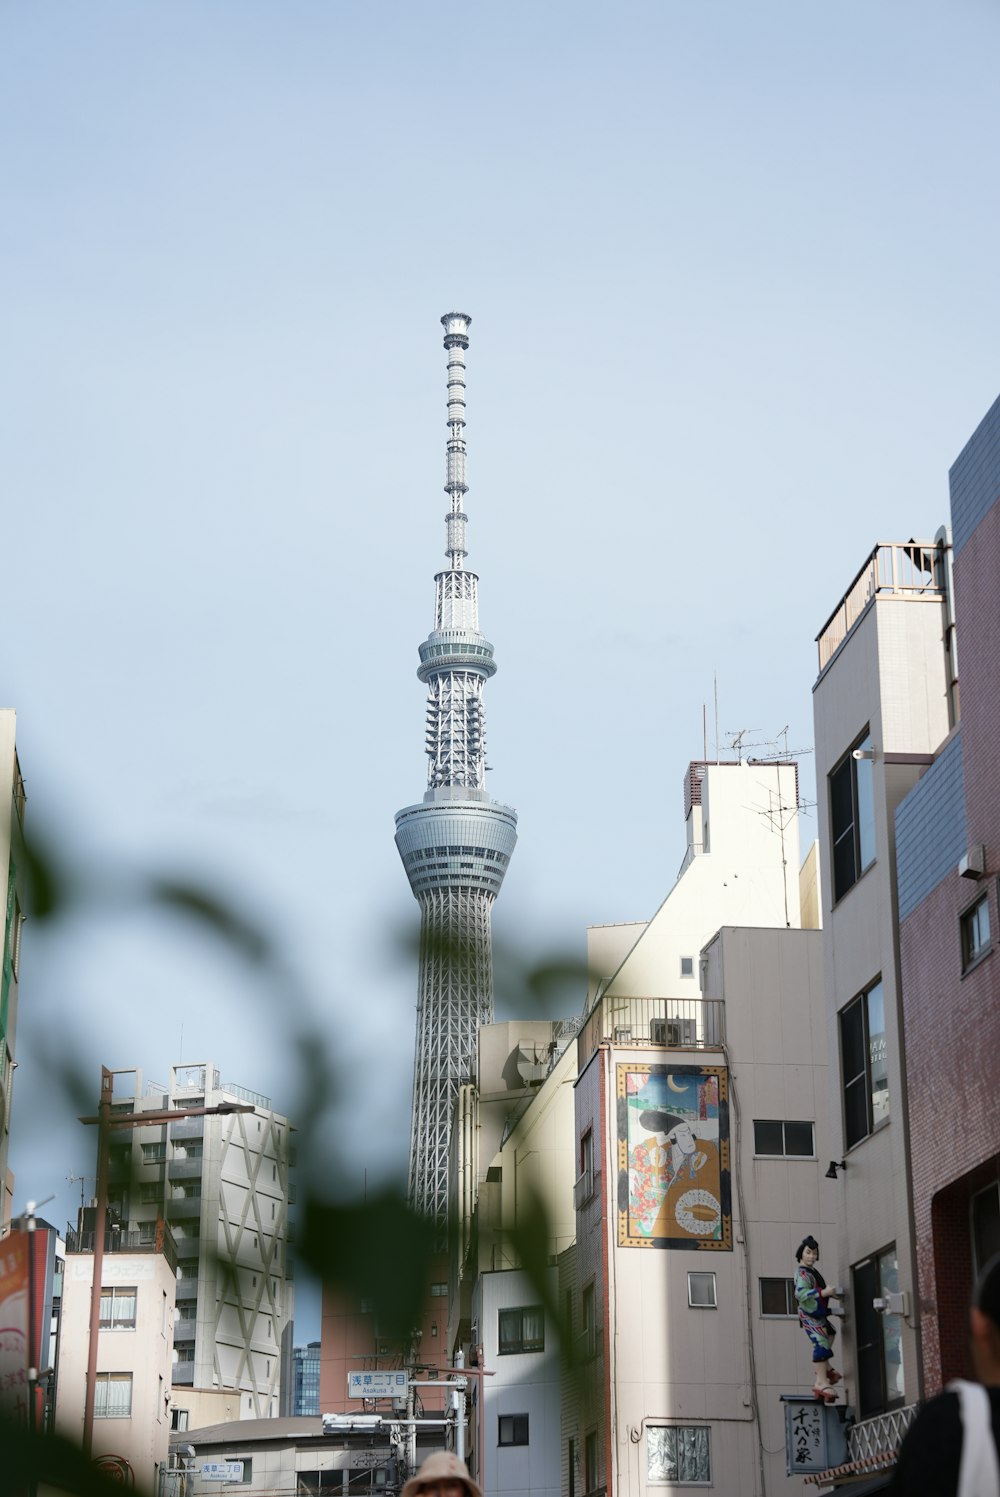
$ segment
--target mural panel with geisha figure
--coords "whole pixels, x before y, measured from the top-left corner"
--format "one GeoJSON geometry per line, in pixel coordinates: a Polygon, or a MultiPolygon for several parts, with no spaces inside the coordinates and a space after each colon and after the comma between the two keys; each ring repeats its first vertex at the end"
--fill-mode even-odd
{"type": "Polygon", "coordinates": [[[618,1157],[618,1245],[708,1251],[732,1251],[732,1234],[728,1080],[725,1066],[617,1064],[618,1157]]]}

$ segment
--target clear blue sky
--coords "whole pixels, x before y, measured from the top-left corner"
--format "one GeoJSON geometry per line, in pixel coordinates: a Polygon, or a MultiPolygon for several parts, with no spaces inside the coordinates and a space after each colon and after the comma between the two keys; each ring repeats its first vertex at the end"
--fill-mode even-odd
{"type": "MultiPolygon", "coordinates": [[[[931,536],[947,517],[947,468],[1000,388],[996,89],[1000,10],[986,0],[796,3],[388,3],[231,0],[161,4],[21,2],[0,15],[2,480],[5,497],[3,702],[15,706],[32,821],[80,863],[185,870],[214,879],[276,932],[300,973],[329,1052],[355,1075],[351,1106],[330,1114],[330,1145],[375,1176],[405,1157],[416,965],[396,939],[416,910],[393,846],[393,812],[423,793],[423,691],[414,674],[444,547],[444,364],[438,316],[455,306],[474,318],[468,362],[470,563],[481,575],[482,622],[501,667],[486,696],[493,793],[518,808],[521,838],[495,918],[496,939],[528,955],[555,948],[581,955],[587,923],[648,917],[671,883],[683,850],[681,772],[702,750],[702,709],[718,672],[720,728],[809,748],[815,635],[875,540],[931,536]]],[[[14,1128],[15,1205],[59,1191],[55,1220],[69,1213],[93,1144],[74,1123],[45,1120],[47,1066],[71,1057],[95,1077],[101,1061],[163,1078],[171,1062],[208,1058],[295,1117],[297,1093],[284,1004],[178,925],[91,910],[54,934],[25,933],[14,1128]]]]}

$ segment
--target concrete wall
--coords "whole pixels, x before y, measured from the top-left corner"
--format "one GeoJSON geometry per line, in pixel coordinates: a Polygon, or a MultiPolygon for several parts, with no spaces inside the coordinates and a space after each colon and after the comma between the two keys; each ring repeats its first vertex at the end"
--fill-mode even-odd
{"type": "Polygon", "coordinates": [[[616,969],[610,970],[599,965],[616,946],[607,942],[606,933],[619,927],[597,927],[588,932],[588,965],[607,979],[607,993],[698,999],[698,954],[721,924],[796,927],[800,924],[799,879],[799,845],[795,766],[743,762],[703,766],[701,807],[693,807],[689,820],[700,814],[707,831],[706,843],[690,842],[693,850],[673,888],[616,969]],[[694,962],[690,975],[682,976],[682,957],[694,962]]]}

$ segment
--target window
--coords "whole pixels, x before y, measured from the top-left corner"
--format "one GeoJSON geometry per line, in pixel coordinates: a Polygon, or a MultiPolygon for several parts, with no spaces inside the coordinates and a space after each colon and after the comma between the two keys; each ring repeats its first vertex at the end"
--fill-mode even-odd
{"type": "Polygon", "coordinates": [[[680,973],[681,977],[693,977],[694,973],[694,960],[692,956],[681,956],[680,961],[680,973]]]}
{"type": "Polygon", "coordinates": [[[596,1429],[586,1433],[584,1444],[584,1473],[585,1491],[589,1493],[594,1492],[599,1485],[598,1476],[598,1437],[596,1429]]]}
{"type": "MultiPolygon", "coordinates": [[[[138,1223],[138,1238],[140,1244],[146,1245],[154,1242],[156,1233],[156,1222],[150,1221],[138,1223]]],[[[175,1230],[175,1237],[178,1235],[175,1230]]]]}
{"type": "MultiPolygon", "coordinates": [[[[243,1456],[227,1455],[221,1458],[227,1463],[242,1464],[243,1475],[240,1479],[243,1485],[252,1483],[252,1458],[243,1456]]],[[[252,1406],[252,1400],[248,1399],[248,1404],[252,1406]]]]}
{"type": "Polygon", "coordinates": [[[136,1303],[137,1287],[102,1287],[100,1301],[100,1319],[99,1324],[101,1329],[134,1329],[136,1322],[136,1303]]]}
{"type": "Polygon", "coordinates": [[[431,1297],[446,1297],[448,1293],[448,1283],[443,1281],[432,1283],[430,1291],[431,1297]]]}
{"type": "Polygon", "coordinates": [[[580,1172],[574,1192],[574,1204],[577,1209],[591,1199],[594,1193],[594,1153],[592,1129],[588,1129],[581,1137],[580,1142],[579,1160],[580,1172]]]}
{"type": "Polygon", "coordinates": [[[853,1307],[856,1331],[857,1392],[860,1417],[865,1418],[902,1405],[906,1401],[901,1351],[902,1317],[873,1307],[873,1300],[899,1291],[899,1276],[895,1245],[852,1267],[853,1307]]]}
{"type": "Polygon", "coordinates": [[[870,1134],[889,1118],[889,1098],[883,992],[881,979],[845,1007],[840,1014],[841,1057],[844,1110],[845,1145],[849,1148],[870,1134]]]}
{"type": "Polygon", "coordinates": [[[814,1158],[813,1122],[754,1120],[754,1153],[761,1156],[814,1158]]]}
{"type": "Polygon", "coordinates": [[[166,1143],[162,1142],[150,1142],[141,1144],[143,1163],[154,1163],[164,1160],[166,1156],[166,1143]]]}
{"type": "Polygon", "coordinates": [[[647,1442],[647,1478],[649,1482],[680,1484],[709,1484],[711,1480],[710,1449],[710,1429],[700,1426],[664,1426],[648,1425],[646,1430],[647,1442]]]}
{"type": "Polygon", "coordinates": [[[188,1430],[189,1410],[185,1409],[175,1408],[171,1412],[171,1430],[184,1431],[188,1430]]]}
{"type": "Polygon", "coordinates": [[[529,1421],[528,1413],[514,1415],[500,1415],[498,1422],[498,1446],[526,1445],[529,1443],[528,1431],[529,1421]]]}
{"type": "Polygon", "coordinates": [[[154,1181],[142,1183],[139,1189],[139,1199],[142,1204],[159,1204],[163,1198],[163,1187],[161,1183],[154,1181]]]}
{"type": "Polygon", "coordinates": [[[94,1417],[107,1418],[127,1418],[131,1416],[132,1398],[132,1374],[104,1372],[96,1374],[94,1417]]]}
{"type": "Polygon", "coordinates": [[[584,1356],[592,1357],[596,1354],[597,1340],[596,1317],[596,1304],[595,1285],[591,1283],[583,1289],[581,1300],[581,1320],[582,1324],[581,1341],[584,1356]]]}
{"type": "Polygon", "coordinates": [[[996,1182],[974,1195],[971,1204],[971,1229],[974,1272],[977,1278],[989,1260],[1000,1251],[1000,1186],[996,1182]]]}
{"type": "Polygon", "coordinates": [[[797,1316],[798,1311],[793,1278],[761,1277],[759,1281],[760,1309],[761,1316],[797,1316]]]}
{"type": "Polygon", "coordinates": [[[834,904],[841,899],[874,860],[873,762],[871,758],[857,759],[855,753],[872,754],[871,734],[867,730],[829,775],[830,818],[832,849],[834,904]]]}
{"type": "Polygon", "coordinates": [[[500,1355],[527,1352],[544,1352],[544,1311],[541,1305],[499,1310],[498,1320],[498,1351],[500,1355]]]}
{"type": "Polygon", "coordinates": [[[704,1271],[688,1271],[688,1303],[690,1307],[717,1309],[716,1280],[716,1272],[704,1271]]]}
{"type": "Polygon", "coordinates": [[[979,962],[990,950],[990,929],[988,895],[984,894],[960,916],[962,963],[963,972],[967,971],[979,962]]]}

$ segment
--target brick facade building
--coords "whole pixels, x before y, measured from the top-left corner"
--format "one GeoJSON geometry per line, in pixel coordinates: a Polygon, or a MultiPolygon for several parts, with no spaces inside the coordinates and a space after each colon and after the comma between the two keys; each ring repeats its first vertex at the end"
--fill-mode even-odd
{"type": "Polygon", "coordinates": [[[933,1395],[949,1379],[967,1371],[967,1310],[975,1271],[1000,1245],[1000,1114],[995,1103],[1000,1086],[1000,957],[993,959],[1000,934],[1000,753],[1000,614],[995,593],[1000,570],[1000,403],[998,399],[951,469],[955,633],[961,678],[961,717],[925,775],[899,806],[896,816],[899,953],[918,1292],[925,1396],[933,1395]]]}

